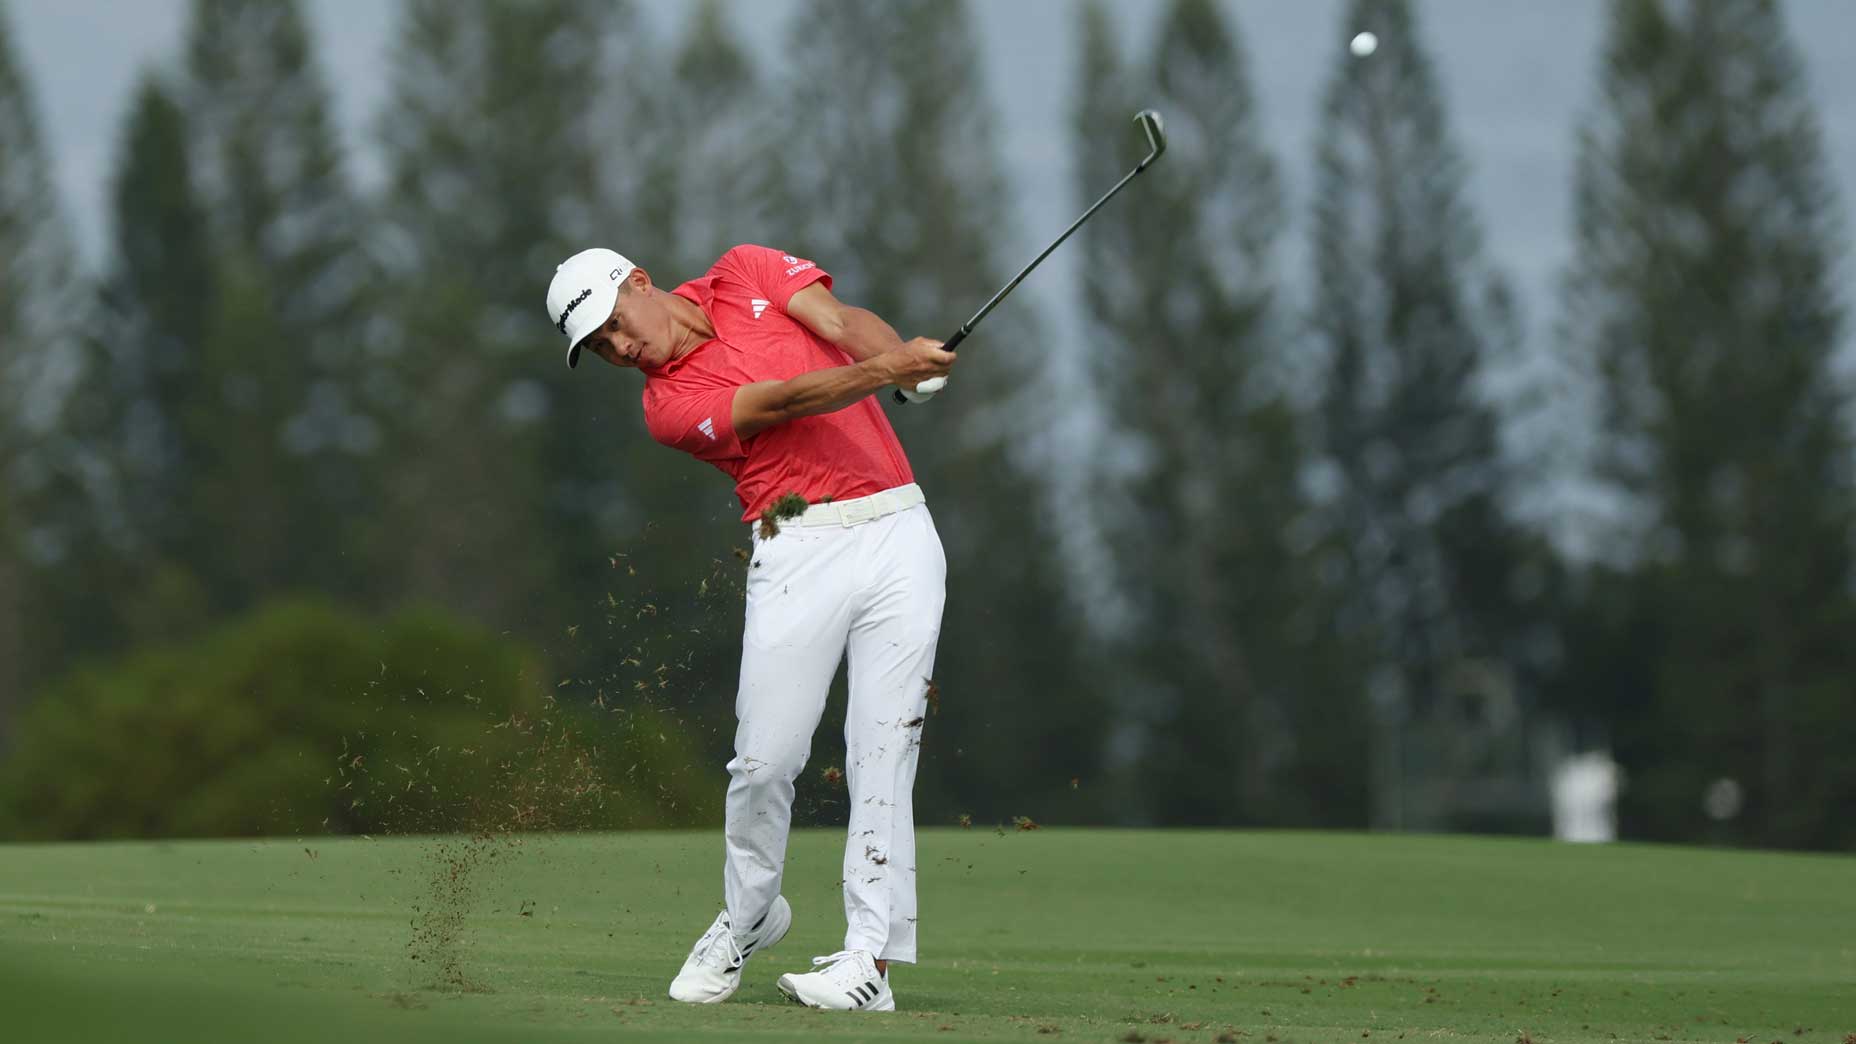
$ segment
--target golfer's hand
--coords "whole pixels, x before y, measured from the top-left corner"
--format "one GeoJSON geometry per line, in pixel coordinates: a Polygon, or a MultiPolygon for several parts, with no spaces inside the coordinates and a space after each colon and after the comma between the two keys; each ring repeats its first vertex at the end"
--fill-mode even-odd
{"type": "Polygon", "coordinates": [[[883,354],[873,359],[883,365],[888,382],[904,389],[913,390],[924,381],[947,377],[957,359],[957,354],[943,350],[941,341],[925,338],[915,338],[898,349],[883,354]]]}

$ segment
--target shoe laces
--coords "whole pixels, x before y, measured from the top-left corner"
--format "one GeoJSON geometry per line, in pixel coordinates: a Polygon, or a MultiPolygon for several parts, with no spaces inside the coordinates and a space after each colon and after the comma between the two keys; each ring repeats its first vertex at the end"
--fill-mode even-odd
{"type": "Polygon", "coordinates": [[[692,955],[703,965],[728,969],[740,966],[745,962],[731,925],[725,914],[718,918],[693,949],[692,955]]]}
{"type": "MultiPolygon", "coordinates": [[[[857,958],[864,956],[862,951],[843,950],[830,955],[811,958],[815,969],[824,968],[826,974],[836,973],[841,977],[849,978],[853,977],[862,978],[863,969],[858,964],[857,958]]],[[[870,971],[874,971],[873,964],[870,971]]]]}

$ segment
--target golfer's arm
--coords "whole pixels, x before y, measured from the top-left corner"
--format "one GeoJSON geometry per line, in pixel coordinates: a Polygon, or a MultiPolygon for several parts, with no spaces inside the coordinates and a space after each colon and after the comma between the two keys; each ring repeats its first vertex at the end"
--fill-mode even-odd
{"type": "Polygon", "coordinates": [[[904,342],[893,327],[873,312],[840,302],[822,283],[815,282],[793,294],[787,305],[787,312],[814,333],[841,349],[854,360],[862,361],[902,346],[904,342]]]}
{"type": "Polygon", "coordinates": [[[801,417],[829,413],[843,408],[885,387],[892,379],[875,359],[845,366],[812,371],[788,380],[760,382],[738,387],[732,405],[732,419],[737,438],[744,440],[772,426],[801,417]]]}

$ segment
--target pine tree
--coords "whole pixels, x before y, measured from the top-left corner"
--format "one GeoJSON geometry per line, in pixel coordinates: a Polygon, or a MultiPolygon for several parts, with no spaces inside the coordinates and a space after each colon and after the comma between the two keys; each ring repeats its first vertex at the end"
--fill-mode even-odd
{"type": "Polygon", "coordinates": [[[1856,800],[1856,776],[1847,753],[1856,735],[1848,710],[1851,549],[1856,499],[1845,427],[1852,396],[1833,366],[1844,325],[1835,276],[1842,233],[1815,113],[1778,4],[1753,0],[1696,3],[1620,0],[1612,6],[1598,102],[1581,135],[1576,184],[1576,259],[1567,277],[1563,344],[1595,379],[1603,437],[1595,467],[1627,509],[1609,543],[1618,550],[1596,587],[1626,592],[1633,610],[1596,629],[1599,643],[1631,639],[1639,690],[1606,684],[1614,699],[1590,708],[1608,726],[1632,783],[1623,798],[1626,829],[1665,838],[1721,837],[1768,845],[1848,846],[1856,842],[1848,810],[1856,800]],[[1733,823],[1713,827],[1701,816],[1701,794],[1715,777],[1733,777],[1746,791],[1745,813],[1733,823]]]}
{"type": "Polygon", "coordinates": [[[1291,540],[1308,510],[1296,487],[1305,452],[1281,379],[1274,248],[1285,218],[1276,166],[1262,146],[1245,55],[1234,26],[1209,1],[1177,0],[1165,10],[1151,54],[1122,71],[1112,28],[1097,4],[1083,9],[1082,84],[1074,122],[1082,195],[1093,195],[1138,158],[1146,143],[1128,127],[1134,99],[1157,108],[1168,121],[1167,157],[1084,230],[1083,281],[1100,391],[1120,448],[1105,452],[1099,503],[1117,581],[1130,598],[1131,615],[1116,645],[1123,689],[1120,724],[1138,752],[1125,785],[1139,818],[1170,822],[1359,822],[1365,790],[1357,771],[1358,713],[1342,677],[1347,659],[1333,648],[1310,550],[1291,540]],[[1117,132],[1126,146],[1118,153],[1104,146],[1117,132]]]}
{"type": "Polygon", "coordinates": [[[195,564],[223,608],[239,608],[279,587],[308,586],[353,595],[367,570],[355,555],[353,522],[372,499],[370,458],[379,446],[379,428],[365,402],[364,326],[376,273],[359,240],[367,220],[343,169],[341,145],[300,5],[294,0],[194,0],[187,42],[184,99],[199,192],[213,204],[206,212],[218,272],[217,312],[201,343],[201,386],[216,393],[191,410],[204,444],[218,449],[200,462],[196,526],[220,529],[217,553],[195,564]]]}
{"type": "Polygon", "coordinates": [[[71,447],[69,479],[57,501],[57,520],[73,546],[43,607],[71,635],[71,650],[101,654],[137,640],[179,637],[207,622],[214,608],[195,569],[218,558],[228,539],[218,520],[204,516],[203,482],[222,451],[204,353],[215,323],[219,282],[203,204],[194,186],[186,118],[172,90],[154,76],[144,76],[127,119],[112,180],[111,251],[91,312],[102,321],[81,340],[82,373],[67,400],[62,430],[71,447]],[[116,592],[99,604],[96,591],[116,592]]]}
{"type": "Polygon", "coordinates": [[[57,533],[46,530],[40,512],[48,485],[60,467],[52,438],[64,389],[57,380],[60,369],[69,364],[68,323],[75,300],[72,249],[51,182],[49,160],[40,134],[31,90],[12,47],[5,7],[0,6],[0,745],[5,743],[10,718],[37,670],[44,668],[46,641],[33,614],[36,560],[27,551],[35,536],[56,540],[57,533]]]}
{"type": "Polygon", "coordinates": [[[153,76],[144,76],[125,126],[112,185],[111,251],[100,286],[83,288],[74,309],[93,318],[72,340],[75,378],[61,398],[57,426],[47,443],[48,479],[31,500],[36,524],[55,550],[31,579],[35,647],[49,670],[80,658],[108,655],[133,642],[181,637],[208,620],[212,608],[192,565],[217,553],[220,530],[197,522],[197,477],[215,449],[190,422],[203,399],[200,353],[212,321],[215,281],[202,208],[192,187],[184,116],[171,91],[153,76]]]}
{"type": "MultiPolygon", "coordinates": [[[[328,91],[314,57],[310,34],[297,0],[194,0],[187,50],[188,108],[203,194],[214,200],[213,228],[224,244],[263,268],[270,280],[291,290],[277,301],[278,319],[294,332],[316,334],[350,327],[363,301],[359,287],[372,274],[352,244],[364,221],[343,165],[340,138],[333,122],[328,91]]],[[[333,351],[328,346],[309,344],[304,354],[333,351]]]]}
{"type": "MultiPolygon", "coordinates": [[[[1504,514],[1509,482],[1501,452],[1500,419],[1482,389],[1493,364],[1518,348],[1519,335],[1503,283],[1484,259],[1477,224],[1465,198],[1465,166],[1448,129],[1443,100],[1408,0],[1355,0],[1342,25],[1374,25],[1383,43],[1369,59],[1337,49],[1318,141],[1313,246],[1316,283],[1311,321],[1327,373],[1321,401],[1322,446],[1336,486],[1330,502],[1333,524],[1348,549],[1349,625],[1378,647],[1372,692],[1380,728],[1376,751],[1377,823],[1400,827],[1531,826],[1542,816],[1532,779],[1465,779],[1483,758],[1462,756],[1462,706],[1477,707],[1477,717],[1515,720],[1532,695],[1526,681],[1541,670],[1530,610],[1510,593],[1546,585],[1551,564],[1504,514]]],[[[1489,740],[1517,741],[1513,728],[1489,740]]]]}
{"type": "MultiPolygon", "coordinates": [[[[1085,815],[1098,790],[1071,792],[1070,780],[1100,759],[1104,722],[1076,654],[1082,644],[1069,620],[1042,480],[1017,453],[1046,423],[1045,412],[1061,406],[1044,396],[1045,345],[1023,294],[1001,305],[960,349],[961,359],[947,391],[926,406],[888,407],[940,530],[949,561],[948,595],[936,671],[943,713],[931,718],[922,766],[920,805],[927,815],[1070,817],[1085,815]]],[[[789,49],[792,76],[780,94],[779,156],[786,173],[778,215],[790,224],[774,244],[816,260],[834,275],[836,296],[885,317],[903,336],[947,337],[1012,274],[997,258],[1010,230],[998,124],[966,4],[924,0],[878,5],[846,5],[814,0],[796,13],[789,49]],[[934,55],[933,61],[897,60],[900,55],[934,55]]]]}
{"type": "Polygon", "coordinates": [[[656,275],[656,264],[629,241],[612,182],[625,183],[648,150],[648,93],[660,73],[648,40],[636,37],[631,7],[587,0],[516,3],[413,1],[402,8],[392,94],[379,128],[388,171],[378,247],[389,264],[392,338],[383,381],[395,451],[387,485],[387,525],[377,532],[383,585],[399,597],[438,599],[482,619],[540,634],[579,620],[597,595],[611,532],[643,527],[648,508],[629,498],[618,461],[637,436],[636,407],[598,372],[561,370],[562,348],[540,317],[543,294],[552,269],[570,254],[599,242],[633,252],[656,275]]]}
{"type": "Polygon", "coordinates": [[[691,13],[672,66],[672,85],[661,103],[665,112],[664,128],[675,135],[676,147],[654,151],[666,167],[667,180],[648,194],[664,205],[650,208],[671,226],[653,242],[671,271],[694,278],[732,245],[775,238],[780,227],[772,223],[770,201],[776,197],[783,165],[776,161],[780,144],[774,139],[771,97],[750,55],[732,34],[730,20],[720,0],[702,0],[691,13]]]}

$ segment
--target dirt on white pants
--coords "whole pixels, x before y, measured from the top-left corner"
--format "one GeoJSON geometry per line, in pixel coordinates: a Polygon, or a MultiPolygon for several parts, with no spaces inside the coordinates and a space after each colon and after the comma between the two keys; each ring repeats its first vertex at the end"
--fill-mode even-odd
{"type": "Polygon", "coordinates": [[[772,539],[755,538],[748,576],[743,654],[736,708],[738,723],[726,802],[725,902],[733,924],[745,930],[759,923],[780,891],[795,789],[841,658],[849,657],[849,682],[845,732],[850,815],[843,871],[846,930],[844,949],[866,950],[880,960],[916,961],[916,859],[911,796],[945,598],[946,559],[926,505],[919,505],[854,525],[801,526],[788,521],[772,539]]]}

